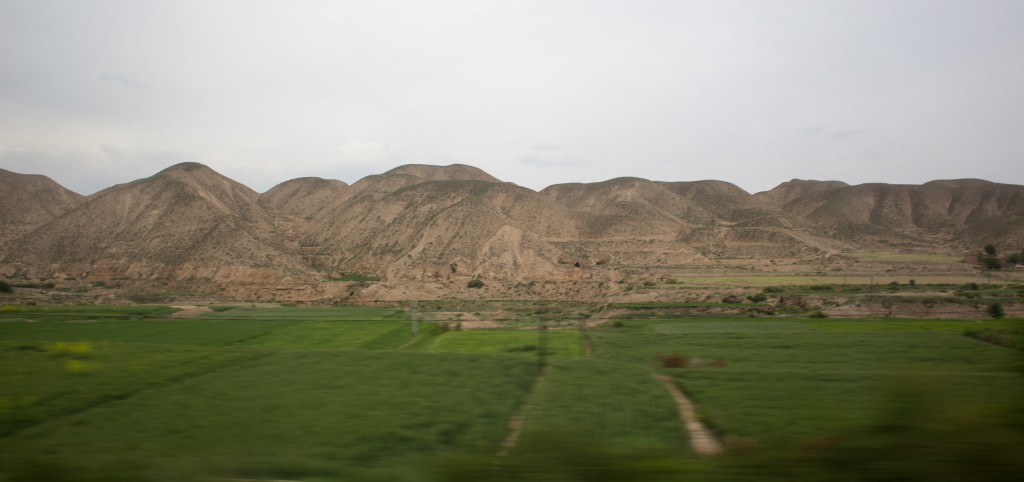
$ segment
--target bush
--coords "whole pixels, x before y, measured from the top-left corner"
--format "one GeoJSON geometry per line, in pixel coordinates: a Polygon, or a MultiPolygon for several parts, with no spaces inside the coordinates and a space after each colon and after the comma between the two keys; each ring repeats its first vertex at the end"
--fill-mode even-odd
{"type": "Polygon", "coordinates": [[[475,289],[484,287],[485,285],[482,280],[481,280],[477,278],[473,278],[467,283],[467,287],[470,288],[475,289]]]}
{"type": "Polygon", "coordinates": [[[985,245],[984,250],[987,255],[993,256],[997,254],[997,250],[995,246],[992,244],[989,244],[985,245]]]}
{"type": "Polygon", "coordinates": [[[986,256],[982,258],[982,263],[985,269],[992,270],[998,270],[1002,268],[1002,264],[998,258],[994,256],[986,256]]]}
{"type": "Polygon", "coordinates": [[[132,293],[127,296],[128,300],[138,304],[151,304],[160,303],[166,301],[168,297],[166,295],[157,293],[132,293]]]}
{"type": "Polygon", "coordinates": [[[0,280],[0,292],[3,292],[7,293],[12,292],[13,289],[11,285],[6,281],[0,280]]]}
{"type": "Polygon", "coordinates": [[[811,312],[807,315],[810,318],[827,318],[827,314],[820,310],[816,310],[811,312]]]}
{"type": "Polygon", "coordinates": [[[660,363],[663,368],[681,368],[686,367],[688,362],[688,358],[684,356],[677,353],[670,355],[665,355],[657,357],[660,363]]]}
{"type": "Polygon", "coordinates": [[[751,295],[747,297],[751,302],[757,303],[765,301],[768,297],[763,293],[756,293],[758,294],[751,295]]]}
{"type": "Polygon", "coordinates": [[[987,312],[991,317],[997,319],[1005,317],[1005,312],[1003,307],[1001,303],[995,302],[988,305],[987,312]]]}

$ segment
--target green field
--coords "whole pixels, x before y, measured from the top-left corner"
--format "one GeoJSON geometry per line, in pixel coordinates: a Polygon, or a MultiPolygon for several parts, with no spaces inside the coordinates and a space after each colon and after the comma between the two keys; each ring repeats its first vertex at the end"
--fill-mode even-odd
{"type": "Polygon", "coordinates": [[[278,308],[220,307],[196,319],[171,319],[171,309],[160,307],[17,306],[0,308],[0,481],[81,480],[621,480],[1013,480],[1024,468],[1017,455],[1024,446],[1024,356],[1018,348],[1021,321],[855,320],[788,318],[713,318],[623,320],[587,330],[511,328],[469,331],[423,321],[415,338],[406,311],[393,308],[278,308]],[[726,453],[716,457],[694,456],[675,403],[654,375],[667,373],[697,405],[699,416],[725,444],[726,453]],[[508,422],[519,415],[523,426],[508,456],[495,456],[512,432],[508,422]],[[669,369],[662,361],[674,357],[685,359],[687,367],[669,369]]]}

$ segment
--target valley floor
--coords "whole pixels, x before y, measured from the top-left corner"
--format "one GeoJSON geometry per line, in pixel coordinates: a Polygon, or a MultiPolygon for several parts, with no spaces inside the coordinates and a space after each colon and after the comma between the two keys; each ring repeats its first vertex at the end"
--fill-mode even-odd
{"type": "Polygon", "coordinates": [[[195,317],[173,318],[176,309],[157,306],[110,307],[5,305],[0,311],[0,480],[209,480],[214,479],[367,480],[835,480],[841,473],[843,480],[1010,480],[1024,469],[1017,454],[1024,444],[1024,356],[1021,351],[1022,321],[1010,319],[984,321],[781,317],[678,317],[669,308],[624,307],[563,303],[476,303],[398,307],[276,308],[220,305],[192,312],[195,317]],[[703,457],[694,451],[670,385],[695,404],[695,417],[721,442],[723,454],[703,457]],[[458,319],[502,312],[489,329],[466,329],[458,319]]]}

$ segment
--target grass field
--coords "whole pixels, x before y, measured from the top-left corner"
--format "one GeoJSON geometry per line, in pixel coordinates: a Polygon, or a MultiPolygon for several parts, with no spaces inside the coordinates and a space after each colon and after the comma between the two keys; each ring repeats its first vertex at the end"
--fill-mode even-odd
{"type": "MultiPolygon", "coordinates": [[[[1024,445],[1024,357],[1018,348],[1021,321],[857,320],[790,318],[713,318],[624,320],[589,330],[551,329],[543,336],[535,329],[457,330],[423,322],[415,339],[405,311],[392,308],[281,308],[221,307],[196,319],[170,319],[165,307],[104,308],[19,306],[0,309],[0,481],[280,479],[293,480],[833,480],[965,480],[954,476],[972,474],[971,480],[1010,480],[1024,468],[1016,455],[1024,445]],[[727,454],[713,459],[694,457],[673,400],[653,375],[669,374],[698,406],[700,417],[726,442],[727,454]],[[523,415],[522,433],[508,457],[495,457],[515,414],[523,415]],[[686,358],[688,367],[667,369],[660,360],[675,355],[686,358]],[[540,379],[537,367],[542,360],[548,367],[540,379]]],[[[549,306],[532,312],[553,316],[549,306]]]]}

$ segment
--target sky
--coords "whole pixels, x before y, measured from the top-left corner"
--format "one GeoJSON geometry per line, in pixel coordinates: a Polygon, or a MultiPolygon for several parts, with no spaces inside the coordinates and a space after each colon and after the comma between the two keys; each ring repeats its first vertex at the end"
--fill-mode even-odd
{"type": "Polygon", "coordinates": [[[0,0],[0,168],[27,174],[44,174],[82,195],[148,176],[178,162],[200,162],[258,191],[297,177],[317,176],[350,182],[405,164],[470,164],[504,180],[537,190],[555,183],[601,181],[625,175],[663,181],[724,180],[754,194],[794,178],[918,184],[936,179],[977,178],[1024,185],[1024,0],[928,0],[416,1],[0,0]]]}

